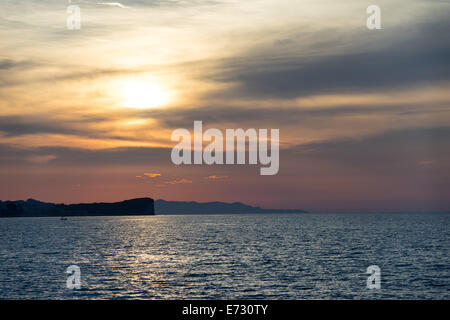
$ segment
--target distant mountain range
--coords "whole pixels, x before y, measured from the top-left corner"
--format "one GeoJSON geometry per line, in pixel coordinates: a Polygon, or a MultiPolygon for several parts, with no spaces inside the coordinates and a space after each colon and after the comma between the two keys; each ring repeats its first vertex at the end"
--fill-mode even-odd
{"type": "Polygon", "coordinates": [[[298,209],[264,209],[260,207],[247,205],[239,202],[230,203],[220,202],[203,202],[205,203],[194,202],[168,201],[160,199],[155,201],[155,210],[156,214],[234,214],[267,213],[307,213],[307,211],[298,209]]]}
{"type": "Polygon", "coordinates": [[[0,217],[37,217],[60,216],[112,216],[135,215],[173,214],[237,214],[272,213],[308,213],[304,210],[265,209],[240,203],[208,202],[203,203],[195,202],[184,202],[160,200],[155,201],[150,198],[138,198],[112,203],[67,204],[57,204],[38,201],[33,199],[14,201],[0,201],[0,217]]]}

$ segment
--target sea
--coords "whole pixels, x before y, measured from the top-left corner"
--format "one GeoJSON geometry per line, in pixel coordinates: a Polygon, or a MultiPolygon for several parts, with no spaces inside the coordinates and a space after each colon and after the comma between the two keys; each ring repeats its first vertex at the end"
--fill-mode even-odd
{"type": "Polygon", "coordinates": [[[89,217],[50,218],[0,218],[0,299],[284,299],[450,299],[450,214],[440,213],[309,213],[302,214],[157,215],[153,216],[89,217]]]}

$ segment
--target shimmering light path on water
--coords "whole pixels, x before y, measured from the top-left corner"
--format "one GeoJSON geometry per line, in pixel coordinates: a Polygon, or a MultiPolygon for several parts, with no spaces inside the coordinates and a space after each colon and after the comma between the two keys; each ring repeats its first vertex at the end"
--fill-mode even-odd
{"type": "Polygon", "coordinates": [[[22,298],[33,299],[118,299],[220,299],[355,299],[378,298],[437,299],[450,298],[450,227],[450,214],[329,214],[259,215],[197,215],[118,217],[85,217],[69,218],[66,222],[56,218],[14,218],[0,219],[0,299],[22,298]],[[77,264],[81,269],[81,290],[66,289],[66,267],[77,264]],[[381,269],[381,290],[368,290],[366,268],[371,265],[378,265],[381,269]]]}

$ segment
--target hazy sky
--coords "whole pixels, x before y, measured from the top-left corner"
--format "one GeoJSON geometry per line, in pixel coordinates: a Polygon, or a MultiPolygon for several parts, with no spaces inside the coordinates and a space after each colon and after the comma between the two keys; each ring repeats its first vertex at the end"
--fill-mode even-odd
{"type": "Polygon", "coordinates": [[[450,210],[450,4],[446,1],[325,1],[263,0],[231,1],[209,0],[123,1],[117,2],[44,0],[1,0],[0,10],[0,200],[33,198],[53,202],[112,201],[145,196],[170,200],[237,201],[269,207],[330,211],[450,210]],[[172,130],[179,128],[192,129],[194,120],[202,120],[205,128],[280,128],[280,172],[274,176],[259,176],[259,166],[174,166],[170,159],[172,130]],[[375,3],[381,7],[382,30],[368,30],[366,7],[375,3]],[[70,4],[81,7],[81,30],[67,30],[66,23],[70,4]]]}

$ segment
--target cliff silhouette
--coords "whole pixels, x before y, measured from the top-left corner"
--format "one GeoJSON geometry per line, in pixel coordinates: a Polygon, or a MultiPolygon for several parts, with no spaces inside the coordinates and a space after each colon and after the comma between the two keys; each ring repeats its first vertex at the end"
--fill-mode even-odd
{"type": "Polygon", "coordinates": [[[150,198],[138,198],[112,203],[98,203],[76,204],[56,204],[43,202],[32,199],[25,201],[0,201],[0,217],[31,217],[66,216],[106,216],[141,215],[154,215],[154,200],[150,198]]]}

